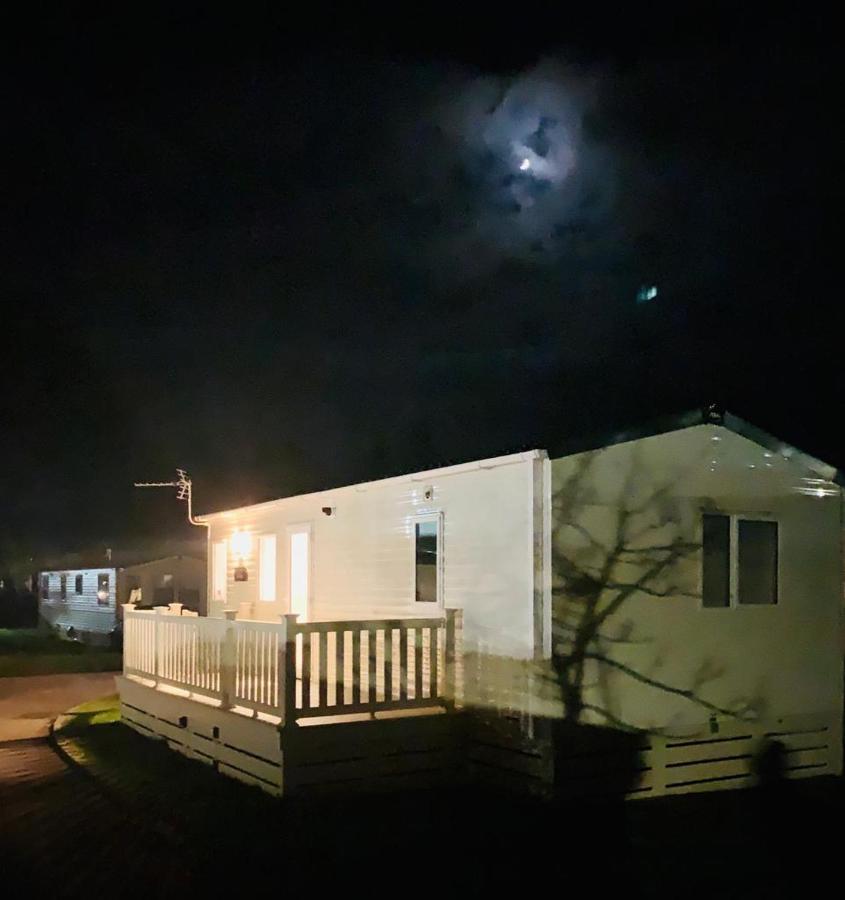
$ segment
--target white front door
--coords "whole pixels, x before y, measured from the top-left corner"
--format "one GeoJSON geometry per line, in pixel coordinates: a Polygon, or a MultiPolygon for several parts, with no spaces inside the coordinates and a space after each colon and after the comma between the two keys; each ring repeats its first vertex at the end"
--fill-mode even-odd
{"type": "Polygon", "coordinates": [[[308,621],[310,612],[311,576],[311,526],[291,527],[288,532],[289,586],[290,612],[299,616],[299,621],[308,621]]]}

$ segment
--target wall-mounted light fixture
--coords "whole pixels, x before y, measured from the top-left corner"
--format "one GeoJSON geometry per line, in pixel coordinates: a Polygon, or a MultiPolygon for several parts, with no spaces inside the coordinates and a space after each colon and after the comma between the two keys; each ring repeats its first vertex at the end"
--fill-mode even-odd
{"type": "Polygon", "coordinates": [[[324,515],[331,517],[335,514],[336,508],[332,506],[325,506],[321,508],[324,515]]]}
{"type": "Polygon", "coordinates": [[[434,496],[434,490],[433,486],[427,486],[424,490],[423,494],[425,501],[431,501],[434,496]]]}
{"type": "Polygon", "coordinates": [[[242,558],[250,554],[252,546],[252,537],[250,533],[242,530],[237,530],[230,536],[230,545],[233,555],[239,558],[242,558]]]}

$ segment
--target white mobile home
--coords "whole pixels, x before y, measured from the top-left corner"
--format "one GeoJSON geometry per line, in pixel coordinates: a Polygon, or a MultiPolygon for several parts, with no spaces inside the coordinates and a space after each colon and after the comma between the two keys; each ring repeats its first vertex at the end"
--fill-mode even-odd
{"type": "Polygon", "coordinates": [[[203,559],[179,555],[123,566],[97,566],[53,569],[39,573],[39,611],[41,619],[51,627],[94,643],[106,641],[122,619],[122,605],[134,599],[136,604],[151,607],[176,603],[201,613],[205,611],[206,587],[206,565],[203,559]]]}
{"type": "MultiPolygon", "coordinates": [[[[404,709],[515,715],[536,742],[541,731],[555,744],[530,777],[566,781],[580,764],[566,755],[572,727],[641,735],[624,793],[641,796],[748,784],[753,757],[764,738],[779,735],[791,774],[840,773],[842,722],[841,497],[836,470],[734,418],[711,410],[682,418],[661,432],[623,436],[574,452],[532,451],[209,514],[209,623],[154,620],[129,612],[132,633],[121,687],[129,723],[200,756],[216,758],[214,733],[242,732],[246,755],[230,766],[277,790],[300,783],[291,761],[306,757],[300,723],[339,727],[351,718],[396,716],[404,709]],[[259,776],[248,763],[249,741],[261,741],[260,717],[284,729],[259,776]],[[201,724],[182,741],[165,724],[193,717],[201,724]],[[537,724],[557,722],[571,729],[545,731],[537,724]],[[207,662],[195,663],[204,641],[207,662]]],[[[524,757],[486,742],[460,751],[478,766],[525,774],[524,757]]]]}

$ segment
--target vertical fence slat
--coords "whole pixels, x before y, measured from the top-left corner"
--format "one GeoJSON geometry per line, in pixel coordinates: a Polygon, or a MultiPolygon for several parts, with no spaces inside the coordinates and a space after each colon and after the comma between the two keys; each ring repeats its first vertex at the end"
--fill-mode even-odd
{"type": "Polygon", "coordinates": [[[367,701],[370,706],[375,705],[377,698],[377,679],[378,647],[377,636],[378,632],[374,629],[368,629],[368,696],[367,701]]]}
{"type": "Polygon", "coordinates": [[[384,702],[389,704],[393,699],[393,622],[388,622],[384,630],[384,702]]]}
{"type": "Polygon", "coordinates": [[[328,633],[324,632],[318,632],[317,645],[318,667],[319,676],[317,684],[317,708],[327,704],[328,700],[327,694],[328,684],[328,633]]]}
{"type": "Polygon", "coordinates": [[[345,638],[346,632],[341,628],[334,632],[335,636],[335,706],[342,706],[344,702],[345,664],[345,638]]]}
{"type": "Polygon", "coordinates": [[[408,657],[409,651],[408,630],[400,621],[399,626],[399,700],[404,700],[408,698],[408,686],[409,672],[408,657]]]}
{"type": "Polygon", "coordinates": [[[312,693],[312,632],[303,629],[302,634],[302,708],[308,710],[312,705],[311,699],[312,693]]]}
{"type": "Polygon", "coordinates": [[[414,699],[417,700],[421,699],[423,695],[422,689],[423,679],[423,628],[414,628],[414,699]]]}
{"type": "Polygon", "coordinates": [[[354,704],[363,702],[363,698],[361,695],[361,633],[360,629],[355,629],[352,633],[352,680],[351,703],[354,704]]]}

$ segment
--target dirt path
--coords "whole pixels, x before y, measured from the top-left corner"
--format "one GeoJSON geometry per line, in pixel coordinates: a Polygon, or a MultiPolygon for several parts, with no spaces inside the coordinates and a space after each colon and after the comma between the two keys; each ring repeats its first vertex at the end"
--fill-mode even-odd
{"type": "Polygon", "coordinates": [[[58,715],[77,704],[115,693],[114,673],[82,673],[0,678],[0,742],[44,737],[48,734],[50,721],[58,715]]]}

